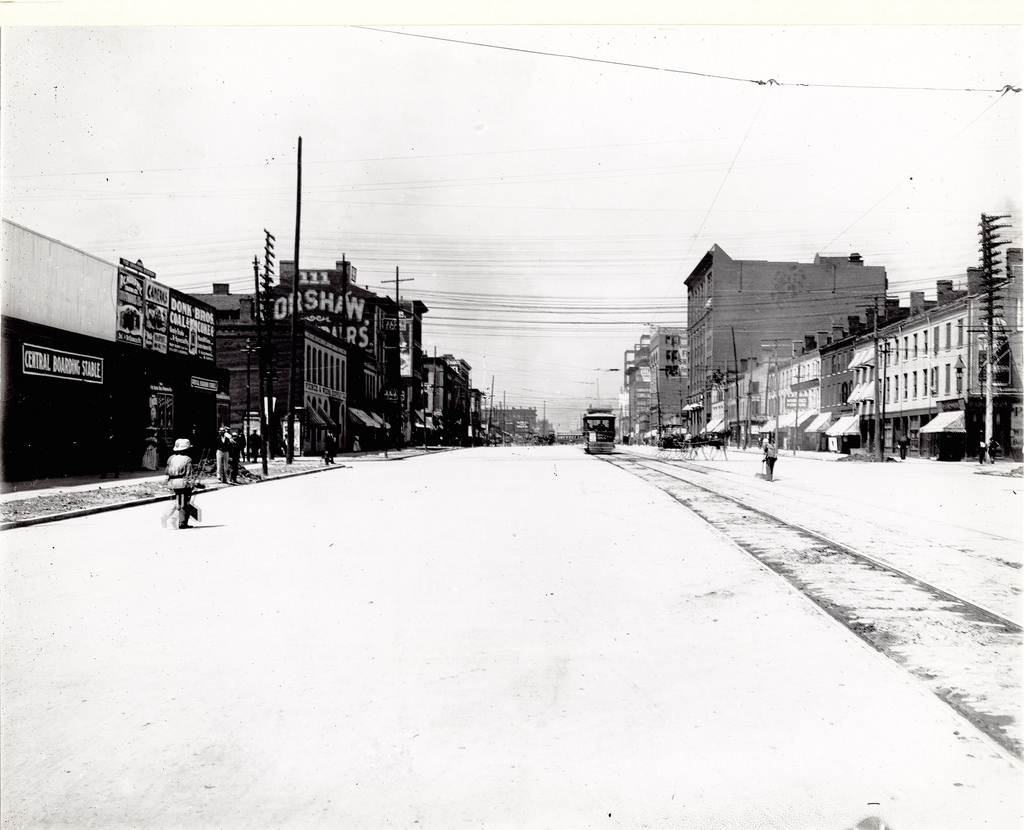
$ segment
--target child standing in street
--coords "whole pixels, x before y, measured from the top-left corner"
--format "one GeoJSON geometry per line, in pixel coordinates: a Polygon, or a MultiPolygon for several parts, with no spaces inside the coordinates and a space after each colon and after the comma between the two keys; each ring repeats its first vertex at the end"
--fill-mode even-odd
{"type": "Polygon", "coordinates": [[[191,457],[187,454],[191,447],[191,442],[187,439],[182,438],[175,441],[172,454],[168,459],[166,471],[168,487],[174,492],[176,501],[175,507],[179,529],[190,527],[188,521],[194,510],[190,502],[192,491],[194,485],[193,464],[191,457]]]}

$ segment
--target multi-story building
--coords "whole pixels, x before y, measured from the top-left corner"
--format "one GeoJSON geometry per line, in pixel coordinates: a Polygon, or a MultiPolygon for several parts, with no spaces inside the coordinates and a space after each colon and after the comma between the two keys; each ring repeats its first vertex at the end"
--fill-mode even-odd
{"type": "Polygon", "coordinates": [[[622,440],[637,443],[652,430],[651,409],[652,394],[651,349],[651,337],[645,333],[633,348],[625,352],[623,369],[625,396],[627,401],[620,432],[622,440]]]}
{"type": "Polygon", "coordinates": [[[425,431],[423,437],[445,446],[466,446],[472,443],[473,434],[471,430],[471,366],[464,360],[448,354],[441,357],[423,357],[424,382],[423,391],[424,408],[422,412],[416,412],[417,428],[421,424],[425,431]]]}
{"type": "Polygon", "coordinates": [[[711,419],[712,389],[723,387],[731,375],[737,371],[740,359],[761,356],[765,345],[802,341],[805,333],[831,329],[834,317],[848,314],[851,309],[868,308],[885,296],[887,277],[883,266],[866,266],[858,253],[845,257],[816,256],[813,263],[733,260],[717,244],[708,251],[686,280],[688,309],[687,338],[689,382],[688,403],[697,413],[701,427],[711,419]]]}
{"type": "Polygon", "coordinates": [[[655,327],[650,336],[649,357],[651,385],[649,396],[650,415],[649,420],[651,427],[659,432],[666,427],[681,427],[685,425],[685,413],[688,371],[685,328],[655,327]]]}

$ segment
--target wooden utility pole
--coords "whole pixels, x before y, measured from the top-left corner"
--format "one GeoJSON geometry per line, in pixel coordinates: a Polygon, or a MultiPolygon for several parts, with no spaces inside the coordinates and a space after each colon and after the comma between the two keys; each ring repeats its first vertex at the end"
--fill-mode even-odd
{"type": "Polygon", "coordinates": [[[302,164],[302,140],[301,135],[298,139],[296,217],[294,247],[294,266],[292,292],[291,336],[291,353],[289,379],[289,402],[288,406],[286,464],[291,464],[294,456],[294,422],[296,399],[296,384],[295,379],[297,367],[297,319],[299,310],[298,297],[298,285],[300,270],[299,256],[300,252],[301,192],[302,164]]]}
{"type": "Polygon", "coordinates": [[[881,367],[879,357],[878,318],[878,298],[874,297],[873,329],[874,361],[873,366],[874,378],[875,437],[879,462],[884,462],[884,437],[882,433],[883,424],[881,415],[880,388],[880,371],[881,367]]]}
{"type": "Polygon", "coordinates": [[[266,370],[266,347],[263,341],[263,335],[261,319],[263,312],[260,294],[260,281],[258,257],[254,257],[255,294],[254,313],[256,325],[259,398],[261,455],[262,472],[265,479],[268,473],[267,451],[268,447],[267,432],[267,422],[265,408],[267,399],[264,397],[265,387],[264,379],[266,370]]]}

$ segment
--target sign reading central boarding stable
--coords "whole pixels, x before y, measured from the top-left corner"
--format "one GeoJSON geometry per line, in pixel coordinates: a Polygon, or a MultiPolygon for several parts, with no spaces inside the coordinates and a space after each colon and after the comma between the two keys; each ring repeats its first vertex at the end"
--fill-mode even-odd
{"type": "Polygon", "coordinates": [[[102,384],[103,378],[104,362],[101,358],[57,350],[46,347],[23,344],[23,362],[22,366],[24,374],[74,380],[102,384]]]}

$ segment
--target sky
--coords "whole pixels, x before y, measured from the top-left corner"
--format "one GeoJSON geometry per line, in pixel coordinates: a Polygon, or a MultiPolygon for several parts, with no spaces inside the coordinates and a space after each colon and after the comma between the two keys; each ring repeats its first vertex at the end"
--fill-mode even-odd
{"type": "Polygon", "coordinates": [[[369,22],[355,26],[15,26],[2,31],[0,167],[3,217],[110,261],[140,259],[167,286],[204,293],[220,282],[236,293],[251,291],[253,256],[262,254],[264,228],[274,234],[279,258],[294,258],[298,137],[302,137],[301,268],[330,267],[344,256],[356,266],[360,285],[393,296],[396,267],[402,296],[424,302],[423,348],[429,354],[453,354],[471,364],[473,385],[500,404],[534,407],[562,430],[574,429],[588,404],[618,405],[624,355],[653,325],[685,326],[685,278],[714,243],[734,258],[809,262],[820,254],[861,253],[866,264],[886,266],[892,297],[923,289],[930,298],[939,279],[961,280],[977,263],[980,214],[1009,214],[1005,236],[1021,244],[1021,123],[1024,81],[1020,25],[401,25],[369,22]]]}

